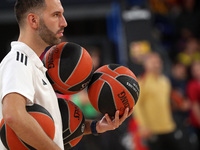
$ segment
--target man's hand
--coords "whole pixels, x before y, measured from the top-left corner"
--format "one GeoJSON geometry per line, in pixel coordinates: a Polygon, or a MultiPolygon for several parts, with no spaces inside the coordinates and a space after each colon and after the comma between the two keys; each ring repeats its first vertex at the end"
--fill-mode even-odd
{"type": "Polygon", "coordinates": [[[105,114],[105,115],[102,119],[97,122],[96,127],[97,133],[102,133],[110,130],[114,130],[120,126],[126,119],[127,118],[132,114],[133,110],[132,108],[129,113],[129,108],[126,108],[124,113],[122,117],[120,119],[119,112],[120,111],[116,111],[115,116],[115,118],[113,119],[110,118],[108,114],[105,114]]]}

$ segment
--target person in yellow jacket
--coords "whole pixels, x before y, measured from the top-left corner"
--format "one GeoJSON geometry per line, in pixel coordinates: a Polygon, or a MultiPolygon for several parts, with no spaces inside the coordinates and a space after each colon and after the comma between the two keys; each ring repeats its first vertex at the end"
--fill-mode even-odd
{"type": "Polygon", "coordinates": [[[172,113],[170,107],[170,97],[171,85],[169,80],[162,72],[163,67],[161,58],[158,53],[152,52],[147,57],[144,62],[144,66],[145,72],[142,76],[138,78],[140,87],[140,96],[137,104],[135,107],[134,114],[139,126],[139,130],[142,137],[147,140],[148,146],[150,150],[178,150],[179,146],[177,141],[174,136],[175,130],[176,130],[176,126],[172,116],[172,113]]]}

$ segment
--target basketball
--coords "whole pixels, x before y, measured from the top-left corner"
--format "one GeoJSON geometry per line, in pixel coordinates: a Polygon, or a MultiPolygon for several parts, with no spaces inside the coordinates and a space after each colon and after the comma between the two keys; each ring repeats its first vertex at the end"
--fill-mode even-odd
{"type": "Polygon", "coordinates": [[[79,45],[75,43],[69,42],[63,42],[59,44],[54,46],[53,46],[48,50],[43,59],[44,66],[48,69],[47,72],[47,77],[51,83],[54,89],[57,93],[69,95],[74,94],[84,89],[88,84],[91,78],[93,71],[93,64],[92,59],[88,52],[82,47],[79,45]]]}
{"type": "Polygon", "coordinates": [[[82,112],[78,106],[73,103],[73,102],[62,98],[58,98],[58,101],[61,114],[63,127],[63,141],[65,149],[65,150],[70,149],[76,145],[82,139],[85,128],[85,119],[82,112]]]}
{"type": "MultiPolygon", "coordinates": [[[[55,128],[53,119],[49,112],[46,109],[39,105],[35,104],[32,106],[26,106],[27,111],[31,116],[35,118],[40,125],[48,136],[53,140],[54,138],[55,132],[55,128]]],[[[0,132],[1,140],[4,146],[9,150],[34,150],[36,149],[27,144],[17,137],[17,136],[11,128],[6,124],[5,124],[3,119],[1,120],[0,129],[1,129],[0,132]]]]}
{"type": "Polygon", "coordinates": [[[131,70],[126,67],[122,66],[118,64],[108,64],[110,65],[105,65],[101,67],[95,71],[90,82],[88,86],[88,96],[91,103],[96,110],[104,114],[106,113],[110,116],[114,116],[117,109],[118,111],[119,109],[119,115],[122,116],[126,108],[132,109],[137,102],[139,96],[140,88],[139,90],[139,85],[137,79],[135,75],[131,70]]]}

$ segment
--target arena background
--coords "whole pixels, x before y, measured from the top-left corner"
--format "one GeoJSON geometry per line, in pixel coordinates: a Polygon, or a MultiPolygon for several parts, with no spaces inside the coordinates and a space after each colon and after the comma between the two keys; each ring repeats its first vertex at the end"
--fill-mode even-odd
{"type": "MultiPolygon", "coordinates": [[[[194,37],[199,40],[200,36],[200,0],[191,0],[195,2],[191,16],[180,19],[179,16],[184,9],[184,2],[189,1],[189,0],[61,0],[65,10],[64,15],[67,21],[68,25],[64,33],[65,37],[62,41],[68,41],[75,42],[85,47],[95,46],[99,48],[101,55],[100,54],[101,65],[112,63],[118,63],[127,66],[137,75],[143,74],[142,60],[146,53],[152,51],[156,51],[161,55],[164,65],[163,71],[167,76],[171,75],[172,64],[177,61],[177,56],[181,50],[177,47],[181,39],[180,30],[182,28],[186,28],[191,31],[194,37]]],[[[87,150],[93,149],[98,150],[147,150],[146,144],[139,138],[137,130],[137,125],[132,118],[129,118],[121,127],[114,131],[108,132],[103,136],[98,137],[88,136],[86,142],[89,138],[89,144],[81,144],[82,150],[87,150]],[[104,144],[103,148],[101,147],[103,142],[104,144]],[[82,146],[85,145],[85,149],[82,146]]],[[[0,62],[10,49],[10,42],[18,38],[19,31],[13,11],[15,0],[0,0],[0,62]]],[[[188,145],[190,150],[197,150],[197,144],[194,132],[189,131],[189,135],[184,133],[189,129],[183,125],[179,117],[175,120],[182,134],[182,139],[186,140],[187,142],[181,141],[182,146],[182,150],[188,150],[188,145]]],[[[197,50],[200,54],[200,49],[197,50]]],[[[80,150],[79,146],[76,147],[80,150]]]]}
{"type": "MultiPolygon", "coordinates": [[[[106,0],[62,0],[65,11],[64,15],[68,23],[68,27],[66,28],[64,33],[66,38],[66,40],[79,43],[81,45],[94,45],[100,47],[101,51],[102,51],[101,56],[102,64],[115,63],[119,63],[127,66],[128,62],[129,45],[132,41],[145,40],[151,41],[151,22],[150,24],[151,17],[151,13],[148,9],[148,5],[146,1],[140,0],[127,0],[122,1],[106,0]],[[132,18],[127,19],[126,15],[129,11],[133,14],[132,18]],[[137,6],[138,9],[132,10],[132,6],[137,6]],[[138,12],[144,13],[140,18],[138,12]]],[[[0,28],[1,38],[0,42],[1,46],[0,57],[0,61],[6,55],[10,48],[10,41],[16,40],[19,32],[14,13],[13,9],[15,0],[5,0],[0,2],[0,28]]]]}

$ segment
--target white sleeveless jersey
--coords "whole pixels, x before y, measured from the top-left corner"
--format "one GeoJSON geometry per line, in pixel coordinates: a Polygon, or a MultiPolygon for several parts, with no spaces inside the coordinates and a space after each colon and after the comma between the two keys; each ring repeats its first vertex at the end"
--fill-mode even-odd
{"type": "MultiPolygon", "coordinates": [[[[2,119],[2,100],[4,96],[10,93],[18,93],[22,95],[27,98],[27,105],[39,104],[48,110],[48,111],[52,116],[54,120],[55,126],[55,134],[54,141],[60,148],[64,150],[62,132],[62,122],[56,95],[51,85],[46,77],[45,73],[47,69],[44,67],[42,62],[33,50],[25,44],[21,42],[11,42],[11,50],[2,61],[0,65],[0,101],[1,99],[0,108],[0,119],[2,119]]],[[[0,150],[4,150],[5,149],[0,139],[0,150]]]]}

